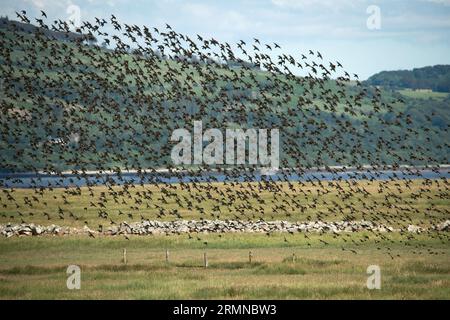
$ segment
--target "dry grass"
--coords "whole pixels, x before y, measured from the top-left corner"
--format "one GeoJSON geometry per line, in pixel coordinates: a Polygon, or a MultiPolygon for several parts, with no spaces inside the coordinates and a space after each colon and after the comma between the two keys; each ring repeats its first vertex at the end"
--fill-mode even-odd
{"type": "MultiPolygon", "coordinates": [[[[352,247],[357,250],[357,254],[341,250],[342,239],[335,239],[328,235],[323,236],[311,235],[311,246],[307,246],[301,235],[294,236],[285,244],[282,234],[269,237],[248,234],[228,235],[202,235],[209,243],[207,249],[183,236],[170,236],[132,237],[129,241],[122,238],[108,237],[93,239],[77,237],[12,238],[0,240],[0,299],[34,299],[38,298],[61,299],[120,299],[313,299],[322,298],[345,299],[383,299],[387,298],[402,299],[450,299],[450,269],[448,244],[419,236],[410,243],[411,247],[425,245],[437,253],[430,255],[426,249],[412,249],[398,243],[391,244],[390,240],[396,240],[400,236],[393,234],[378,246],[389,247],[395,258],[391,258],[384,250],[378,250],[371,242],[352,247]],[[67,290],[66,285],[66,267],[71,264],[80,265],[82,272],[80,290],[67,290]],[[374,264],[380,265],[382,274],[382,290],[366,289],[367,267],[374,264]],[[124,265],[121,260],[123,248],[127,248],[128,265],[124,265]],[[204,250],[208,253],[209,268],[202,267],[204,250]],[[170,248],[170,264],[165,264],[165,248],[170,248]],[[253,255],[252,263],[247,262],[249,249],[253,255]],[[326,246],[319,242],[319,237],[330,244],[326,246]],[[292,261],[292,253],[296,254],[296,262],[292,261]]],[[[354,234],[356,241],[361,236],[354,234]]]]}
{"type": "Polygon", "coordinates": [[[83,227],[85,221],[95,228],[100,224],[107,226],[111,222],[138,221],[143,218],[157,220],[178,220],[175,210],[182,219],[225,219],[234,218],[255,220],[262,217],[267,220],[283,219],[293,221],[320,220],[327,221],[350,219],[365,219],[393,225],[400,225],[414,224],[425,225],[445,220],[449,217],[448,207],[449,201],[447,180],[399,180],[397,181],[363,181],[353,182],[324,181],[319,184],[293,182],[290,189],[288,183],[276,183],[279,191],[267,190],[267,186],[254,183],[241,183],[232,185],[221,183],[199,183],[196,188],[191,185],[146,185],[105,187],[56,189],[50,190],[16,189],[10,194],[14,200],[8,199],[5,189],[0,196],[0,203],[4,206],[0,210],[0,223],[27,221],[47,225],[54,224],[83,227]],[[259,195],[263,202],[258,202],[255,195],[259,195]],[[204,208],[204,213],[200,212],[199,207],[204,208]],[[49,213],[50,220],[43,213],[49,213]]]}
{"type": "MultiPolygon", "coordinates": [[[[338,236],[331,234],[310,234],[308,239],[301,233],[292,235],[286,234],[199,234],[189,239],[187,235],[131,236],[129,241],[121,237],[99,237],[92,239],[84,236],[0,238],[0,299],[82,299],[118,298],[127,299],[300,299],[333,298],[338,299],[371,298],[450,299],[450,253],[448,233],[415,235],[394,233],[381,234],[360,232],[338,236]],[[67,290],[66,285],[66,267],[71,264],[80,265],[82,272],[82,290],[67,290]],[[370,290],[366,289],[367,267],[374,264],[380,266],[382,273],[382,290],[370,290]],[[209,268],[202,267],[203,253],[206,249],[209,260],[209,268]],[[128,251],[128,265],[121,263],[123,247],[128,251]],[[165,263],[165,248],[170,250],[170,264],[165,263]],[[253,255],[252,265],[247,261],[250,249],[253,255]],[[291,261],[293,252],[296,256],[296,262],[291,261]]],[[[217,217],[214,206],[220,206],[220,219],[233,218],[250,219],[262,217],[266,219],[315,220],[365,219],[395,225],[420,224],[424,225],[448,219],[448,198],[446,180],[415,180],[411,181],[368,182],[322,182],[322,186],[305,183],[278,183],[283,192],[271,192],[255,183],[228,185],[217,183],[210,185],[198,184],[198,189],[181,185],[148,185],[132,187],[105,187],[47,190],[42,193],[28,189],[16,189],[11,194],[15,200],[7,200],[7,192],[2,192],[0,201],[4,206],[0,214],[0,223],[25,221],[48,225],[53,223],[63,225],[82,226],[86,220],[94,229],[98,224],[109,225],[111,218],[117,222],[141,220],[140,215],[148,219],[174,220],[173,210],[177,209],[184,219],[193,219],[217,217]],[[209,193],[211,197],[199,202],[205,213],[189,209],[187,203],[196,201],[209,193]],[[287,207],[285,211],[274,212],[277,206],[295,199],[300,208],[287,207]],[[100,199],[106,199],[104,211],[108,213],[108,220],[98,216],[100,199]],[[245,209],[242,216],[237,209],[246,202],[238,197],[248,197],[248,202],[254,209],[245,209]],[[255,200],[254,193],[258,193],[266,203],[260,203],[255,200]],[[158,218],[158,206],[164,208],[165,215],[158,218]],[[49,212],[51,221],[44,216],[43,212],[49,212]],[[69,210],[79,219],[70,218],[69,210]],[[63,219],[57,217],[61,207],[63,219]],[[120,209],[125,215],[118,215],[120,209]],[[263,208],[260,213],[254,211],[263,208]]]]}

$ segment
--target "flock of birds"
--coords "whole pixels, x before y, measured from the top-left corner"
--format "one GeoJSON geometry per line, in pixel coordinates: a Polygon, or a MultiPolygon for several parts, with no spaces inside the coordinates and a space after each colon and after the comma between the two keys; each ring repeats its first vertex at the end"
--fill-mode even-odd
{"type": "MultiPolygon", "coordinates": [[[[194,212],[202,219],[223,217],[250,220],[264,219],[323,220],[343,217],[349,220],[360,218],[403,227],[413,223],[432,225],[448,219],[448,184],[445,178],[435,180],[423,179],[417,190],[410,191],[414,181],[408,178],[396,179],[396,172],[387,180],[373,181],[383,168],[421,175],[420,171],[400,165],[417,163],[430,164],[429,169],[438,172],[440,160],[430,155],[431,148],[448,155],[448,143],[431,124],[432,114],[424,114],[425,121],[418,127],[406,111],[401,96],[388,102],[378,87],[367,87],[344,69],[340,62],[326,62],[320,52],[307,50],[297,56],[283,52],[279,43],[264,43],[256,38],[231,44],[198,35],[193,37],[174,31],[169,24],[160,29],[120,23],[113,14],[108,20],[99,18],[76,27],[62,20],[48,22],[45,12],[33,21],[23,11],[16,14],[23,24],[35,23],[34,32],[24,32],[18,22],[0,30],[1,109],[0,158],[3,172],[47,172],[59,177],[54,185],[46,185],[40,177],[32,179],[29,195],[19,199],[15,188],[7,186],[7,182],[20,182],[21,176],[3,177],[0,201],[3,207],[0,219],[34,220],[39,214],[47,220],[66,219],[83,221],[89,211],[106,221],[97,227],[118,223],[119,219],[180,219],[194,212]],[[281,170],[276,181],[269,176],[255,180],[259,168],[252,166],[196,166],[174,167],[170,160],[170,134],[177,128],[191,128],[194,120],[202,120],[204,128],[280,128],[281,137],[281,170]],[[334,174],[349,167],[361,169],[367,180],[325,181],[313,178],[292,182],[288,176],[318,169],[334,174]],[[92,199],[80,212],[71,211],[71,199],[87,193],[92,199]],[[55,187],[64,188],[64,192],[54,196],[59,208],[49,207],[43,199],[45,192],[54,192],[55,187]],[[168,168],[168,174],[182,182],[174,184],[160,180],[160,168],[168,168]],[[225,176],[225,180],[217,183],[214,175],[207,175],[213,170],[225,176]],[[136,170],[136,179],[124,179],[128,170],[136,170]],[[103,193],[96,189],[97,183],[106,186],[103,193]],[[114,179],[104,175],[107,170],[113,172],[114,179]],[[376,189],[368,192],[370,179],[376,189]],[[182,179],[187,176],[192,178],[188,183],[182,179]]],[[[426,234],[448,244],[448,233],[430,232],[426,234]]],[[[387,240],[386,234],[375,233],[360,242],[387,240]]],[[[412,239],[417,235],[404,233],[404,239],[412,239]]],[[[348,237],[349,245],[359,245],[348,237]]]]}

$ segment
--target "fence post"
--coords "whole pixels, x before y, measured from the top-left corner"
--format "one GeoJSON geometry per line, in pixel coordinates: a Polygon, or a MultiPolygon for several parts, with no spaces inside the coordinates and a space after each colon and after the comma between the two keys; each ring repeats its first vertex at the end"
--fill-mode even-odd
{"type": "Polygon", "coordinates": [[[207,254],[205,250],[204,255],[204,267],[207,268],[208,267],[208,263],[207,254]]]}
{"type": "Polygon", "coordinates": [[[295,263],[296,261],[296,256],[294,252],[292,255],[292,262],[295,263]]]}
{"type": "Polygon", "coordinates": [[[127,262],[127,252],[125,248],[123,250],[123,262],[126,266],[127,262]]]}
{"type": "Polygon", "coordinates": [[[165,254],[165,258],[167,265],[169,262],[169,251],[167,248],[165,254]]]}
{"type": "Polygon", "coordinates": [[[252,261],[252,251],[249,251],[249,262],[251,265],[252,261]]]}

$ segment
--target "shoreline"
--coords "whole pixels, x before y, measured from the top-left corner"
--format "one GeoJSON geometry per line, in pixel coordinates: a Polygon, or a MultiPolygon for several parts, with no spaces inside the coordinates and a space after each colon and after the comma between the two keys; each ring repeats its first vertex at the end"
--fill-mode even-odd
{"type": "MultiPolygon", "coordinates": [[[[76,176],[116,175],[126,176],[129,175],[140,175],[165,174],[169,173],[181,174],[185,173],[190,175],[194,173],[199,173],[199,175],[203,175],[224,174],[224,172],[236,170],[236,168],[213,169],[205,170],[198,168],[189,170],[185,169],[178,169],[158,168],[160,169],[124,170],[117,171],[111,170],[89,170],[85,171],[75,170],[56,172],[36,171],[38,172],[0,172],[0,179],[19,177],[58,177],[65,176],[69,177],[76,176]]],[[[381,173],[387,171],[399,171],[403,170],[407,171],[444,170],[450,170],[450,164],[440,164],[436,165],[417,165],[419,166],[403,165],[398,166],[388,165],[378,166],[364,165],[356,167],[354,166],[333,166],[305,168],[283,168],[279,169],[273,168],[256,168],[253,170],[248,168],[240,169],[238,171],[247,172],[258,172],[264,176],[264,171],[269,171],[268,176],[283,173],[319,173],[323,172],[330,173],[362,173],[374,171],[381,173]]]]}

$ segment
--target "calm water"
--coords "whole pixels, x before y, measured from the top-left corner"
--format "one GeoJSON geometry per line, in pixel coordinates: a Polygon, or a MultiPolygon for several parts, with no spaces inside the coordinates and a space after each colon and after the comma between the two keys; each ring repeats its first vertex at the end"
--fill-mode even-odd
{"type": "Polygon", "coordinates": [[[179,174],[178,176],[168,173],[147,173],[143,174],[133,173],[111,174],[107,173],[101,174],[88,174],[83,177],[73,174],[64,174],[60,176],[48,174],[22,173],[0,173],[0,187],[30,188],[37,187],[53,187],[53,188],[70,186],[121,185],[128,183],[130,184],[196,182],[216,181],[220,182],[227,181],[239,182],[250,181],[301,181],[305,182],[309,181],[348,180],[360,180],[417,179],[421,178],[434,179],[448,179],[450,176],[450,172],[448,168],[442,169],[433,171],[429,169],[411,169],[410,172],[405,170],[361,171],[346,171],[333,173],[328,171],[310,171],[301,173],[285,172],[280,171],[272,175],[263,175],[256,172],[252,174],[226,175],[219,173],[213,172],[196,175],[179,174]]]}

